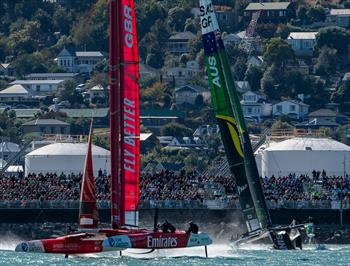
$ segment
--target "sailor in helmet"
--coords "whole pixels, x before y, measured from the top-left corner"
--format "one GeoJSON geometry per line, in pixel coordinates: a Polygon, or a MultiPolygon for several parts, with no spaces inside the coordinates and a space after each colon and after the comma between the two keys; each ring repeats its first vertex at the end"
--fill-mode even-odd
{"type": "Polygon", "coordinates": [[[192,222],[194,221],[190,221],[188,222],[189,226],[188,230],[185,232],[188,234],[192,233],[194,234],[198,234],[199,230],[198,226],[194,223],[192,222]]]}

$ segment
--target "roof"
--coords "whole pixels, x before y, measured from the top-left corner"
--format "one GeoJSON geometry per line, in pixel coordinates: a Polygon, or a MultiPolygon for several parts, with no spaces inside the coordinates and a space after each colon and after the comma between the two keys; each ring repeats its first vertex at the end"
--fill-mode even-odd
{"type": "Polygon", "coordinates": [[[76,54],[77,57],[105,57],[105,56],[102,52],[98,51],[77,51],[76,54]]]}
{"type": "MultiPolygon", "coordinates": [[[[26,155],[25,157],[46,156],[59,156],[78,155],[85,156],[87,152],[88,144],[86,143],[55,143],[53,144],[47,145],[38,149],[35,150],[26,155]]],[[[93,156],[106,156],[106,157],[110,156],[110,152],[107,150],[98,146],[94,145],[92,145],[92,152],[93,156]]]]}
{"type": "Polygon", "coordinates": [[[306,104],[305,103],[290,99],[289,99],[287,100],[286,100],[279,102],[273,105],[275,105],[280,104],[285,102],[289,102],[297,105],[306,106],[310,106],[306,104]]]}
{"type": "Polygon", "coordinates": [[[182,32],[176,33],[170,36],[169,40],[188,40],[193,39],[197,36],[191,32],[187,31],[188,32],[182,32]]]}
{"type": "Polygon", "coordinates": [[[9,142],[3,142],[1,143],[0,144],[0,153],[3,152],[19,152],[20,150],[19,145],[15,143],[9,142]]]}
{"type": "Polygon", "coordinates": [[[8,164],[7,163],[5,160],[1,159],[0,160],[0,169],[1,169],[8,164]]]}
{"type": "Polygon", "coordinates": [[[141,109],[140,112],[141,119],[143,117],[183,117],[183,113],[179,111],[166,109],[141,109]]]}
{"type": "Polygon", "coordinates": [[[152,136],[152,133],[140,133],[140,141],[145,141],[150,137],[152,136]]]}
{"type": "Polygon", "coordinates": [[[293,138],[278,143],[265,149],[265,151],[303,151],[311,149],[313,151],[350,151],[350,147],[344,144],[339,142],[332,139],[324,138],[293,138]]]}
{"type": "Polygon", "coordinates": [[[41,125],[71,125],[68,123],[64,122],[60,120],[54,119],[37,119],[21,124],[24,126],[41,125]]]}
{"type": "Polygon", "coordinates": [[[308,114],[309,117],[336,117],[337,113],[335,111],[328,109],[321,109],[317,110],[308,114]]]}
{"type": "Polygon", "coordinates": [[[185,90],[189,90],[188,89],[199,93],[201,92],[210,91],[205,88],[201,86],[197,85],[185,85],[181,87],[176,89],[175,91],[177,92],[185,90]]]}
{"type": "Polygon", "coordinates": [[[330,15],[339,16],[350,16],[350,9],[331,9],[330,14],[330,15]]]}
{"type": "Polygon", "coordinates": [[[251,3],[247,6],[245,10],[247,11],[252,10],[252,11],[257,10],[280,10],[287,9],[291,3],[289,2],[263,2],[259,3],[251,3]]]}
{"type": "Polygon", "coordinates": [[[22,85],[18,84],[17,85],[13,85],[1,91],[0,90],[0,94],[29,94],[29,93],[22,85]]]}
{"type": "Polygon", "coordinates": [[[305,122],[299,123],[295,126],[300,127],[311,127],[309,128],[318,127],[316,128],[324,126],[325,127],[338,127],[339,125],[340,124],[333,121],[329,121],[331,120],[327,119],[320,117],[322,118],[315,118],[305,122]]]}
{"type": "Polygon", "coordinates": [[[31,85],[36,84],[47,85],[45,84],[52,85],[57,85],[65,81],[63,80],[16,80],[10,83],[12,85],[18,84],[25,85],[31,85]]]}
{"type": "Polygon", "coordinates": [[[78,73],[32,73],[25,76],[26,79],[39,78],[52,78],[59,77],[68,78],[72,78],[77,76],[81,74],[78,73]]]}
{"type": "Polygon", "coordinates": [[[4,63],[0,64],[4,69],[6,69],[11,66],[9,63],[4,63]]]}
{"type": "MultiPolygon", "coordinates": [[[[16,112],[16,117],[19,118],[33,118],[37,112],[38,113],[41,110],[39,109],[10,109],[13,110],[16,112]]],[[[0,109],[1,113],[4,109],[0,109]]]]}
{"type": "Polygon", "coordinates": [[[308,40],[315,40],[318,32],[290,32],[290,33],[287,39],[291,40],[295,39],[308,40]]]}
{"type": "Polygon", "coordinates": [[[77,118],[81,117],[92,118],[90,117],[97,118],[101,118],[108,117],[109,113],[109,108],[100,108],[90,109],[84,108],[86,109],[60,109],[60,111],[66,113],[68,117],[77,118]]]}
{"type": "Polygon", "coordinates": [[[99,84],[100,85],[93,86],[95,87],[90,88],[90,91],[104,91],[104,90],[103,86],[99,84]]]}
{"type": "Polygon", "coordinates": [[[67,49],[65,46],[58,55],[57,57],[73,56],[74,54],[74,49],[67,49]]]}

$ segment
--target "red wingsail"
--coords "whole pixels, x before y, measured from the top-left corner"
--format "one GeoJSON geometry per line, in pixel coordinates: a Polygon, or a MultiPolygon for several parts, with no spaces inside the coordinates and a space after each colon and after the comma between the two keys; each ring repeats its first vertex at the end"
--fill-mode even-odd
{"type": "Polygon", "coordinates": [[[96,198],[95,193],[95,189],[93,172],[92,149],[92,121],[91,123],[90,130],[89,134],[87,156],[86,154],[85,162],[84,171],[81,189],[80,198],[79,221],[79,228],[90,229],[97,228],[98,224],[98,214],[96,198]]]}
{"type": "Polygon", "coordinates": [[[133,0],[110,1],[110,26],[110,100],[111,144],[111,210],[112,226],[117,227],[125,225],[138,225],[138,214],[137,209],[139,200],[140,144],[139,140],[140,132],[139,109],[139,88],[138,81],[139,77],[137,40],[135,10],[134,4],[133,0]]]}

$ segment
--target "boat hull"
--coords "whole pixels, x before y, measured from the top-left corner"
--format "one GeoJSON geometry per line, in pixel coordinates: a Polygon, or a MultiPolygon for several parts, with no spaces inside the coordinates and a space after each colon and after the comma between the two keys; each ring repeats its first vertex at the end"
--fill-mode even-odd
{"type": "Polygon", "coordinates": [[[181,248],[201,246],[206,246],[212,244],[212,240],[206,233],[188,234],[183,231],[177,231],[173,233],[154,232],[149,230],[110,230],[102,230],[95,233],[84,233],[49,239],[37,240],[23,242],[17,245],[15,251],[20,252],[43,253],[70,254],[80,254],[97,253],[111,251],[118,251],[132,248],[139,249],[166,249],[181,248]]]}

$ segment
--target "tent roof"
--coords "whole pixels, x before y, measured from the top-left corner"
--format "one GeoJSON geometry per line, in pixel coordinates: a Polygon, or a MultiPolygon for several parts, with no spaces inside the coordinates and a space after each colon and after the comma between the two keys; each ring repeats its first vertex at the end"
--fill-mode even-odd
{"type": "MultiPolygon", "coordinates": [[[[26,155],[26,157],[29,156],[43,156],[52,155],[50,156],[59,155],[81,155],[85,156],[87,152],[88,143],[55,143],[40,148],[33,151],[26,155]]],[[[93,145],[92,150],[93,157],[94,156],[107,156],[109,155],[109,151],[105,149],[95,145],[93,145]]]]}
{"type": "Polygon", "coordinates": [[[344,144],[339,142],[332,139],[324,138],[293,138],[275,144],[275,145],[266,148],[266,151],[303,151],[307,150],[318,151],[350,151],[350,147],[344,144]]]}

